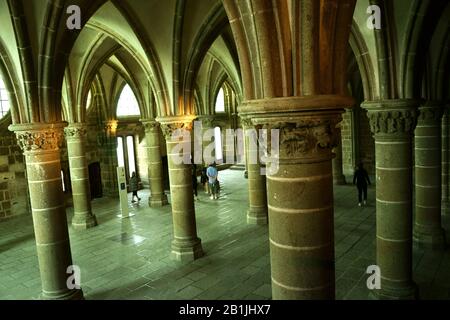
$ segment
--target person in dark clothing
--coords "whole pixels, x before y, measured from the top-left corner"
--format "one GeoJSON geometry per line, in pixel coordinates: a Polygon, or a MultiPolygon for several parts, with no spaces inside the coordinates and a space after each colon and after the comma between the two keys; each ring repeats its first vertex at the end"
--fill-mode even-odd
{"type": "Polygon", "coordinates": [[[208,177],[206,173],[207,169],[207,168],[205,165],[202,169],[201,176],[201,183],[204,187],[205,193],[209,194],[210,193],[209,190],[208,177]]]}
{"type": "Polygon", "coordinates": [[[136,197],[140,202],[141,198],[139,198],[137,193],[139,188],[139,181],[137,176],[135,172],[133,172],[131,177],[130,180],[130,189],[132,193],[132,203],[135,203],[134,197],[136,197]]]}
{"type": "Polygon", "coordinates": [[[364,205],[368,204],[367,203],[367,186],[371,184],[367,171],[363,168],[363,163],[360,163],[357,170],[355,171],[353,180],[353,184],[357,186],[358,192],[358,205],[362,207],[362,202],[364,198],[364,205]]]}
{"type": "Polygon", "coordinates": [[[195,200],[198,200],[198,187],[197,172],[197,168],[196,164],[193,164],[192,167],[192,174],[193,188],[194,196],[195,200]]]}

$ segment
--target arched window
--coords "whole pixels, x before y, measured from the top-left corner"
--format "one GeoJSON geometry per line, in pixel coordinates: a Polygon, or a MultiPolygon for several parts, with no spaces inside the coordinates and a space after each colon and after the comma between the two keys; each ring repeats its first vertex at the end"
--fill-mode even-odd
{"type": "Polygon", "coordinates": [[[140,111],[138,103],[136,98],[132,90],[128,84],[126,84],[123,89],[120,96],[118,103],[117,110],[117,117],[136,116],[140,116],[140,111]]]}
{"type": "Polygon", "coordinates": [[[91,90],[90,90],[87,97],[86,106],[86,110],[90,108],[92,101],[92,97],[91,90]]]}
{"type": "Polygon", "coordinates": [[[215,149],[216,161],[220,163],[223,159],[223,148],[222,141],[221,128],[219,127],[215,127],[214,131],[214,135],[215,149]]]}
{"type": "Polygon", "coordinates": [[[225,99],[224,92],[223,88],[221,88],[218,93],[217,98],[216,96],[215,111],[216,113],[223,112],[225,112],[225,99]]]}
{"type": "Polygon", "coordinates": [[[0,76],[0,118],[2,118],[9,112],[10,108],[10,104],[8,94],[4,83],[2,78],[0,76]]]}

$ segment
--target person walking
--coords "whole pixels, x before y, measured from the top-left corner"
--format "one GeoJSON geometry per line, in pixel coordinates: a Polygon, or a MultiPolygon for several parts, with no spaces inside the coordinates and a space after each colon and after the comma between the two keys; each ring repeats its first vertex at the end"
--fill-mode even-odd
{"type": "Polygon", "coordinates": [[[133,172],[131,177],[130,180],[130,189],[132,193],[132,201],[130,202],[134,203],[136,202],[134,199],[136,196],[137,200],[138,202],[139,200],[140,202],[141,198],[139,198],[137,192],[139,187],[139,183],[138,178],[136,174],[136,172],[133,172]]]}
{"type": "Polygon", "coordinates": [[[214,163],[210,165],[207,169],[207,173],[209,185],[209,190],[210,188],[211,195],[210,199],[213,200],[214,200],[218,199],[217,188],[216,182],[218,177],[218,171],[216,167],[216,163],[214,161],[214,163]]]}
{"type": "Polygon", "coordinates": [[[358,206],[362,207],[362,203],[367,204],[367,188],[371,183],[367,172],[364,168],[363,163],[360,163],[357,169],[354,174],[353,183],[353,184],[357,186],[358,192],[358,206]]]}
{"type": "Polygon", "coordinates": [[[201,181],[200,181],[204,188],[205,193],[209,195],[210,195],[209,186],[208,177],[206,171],[207,171],[207,167],[205,166],[202,167],[201,177],[201,181]]]}

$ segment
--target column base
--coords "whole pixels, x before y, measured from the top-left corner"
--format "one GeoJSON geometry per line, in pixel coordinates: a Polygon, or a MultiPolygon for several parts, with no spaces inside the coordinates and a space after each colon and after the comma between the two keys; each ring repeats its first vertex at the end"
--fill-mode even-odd
{"type": "Polygon", "coordinates": [[[172,241],[171,259],[178,261],[185,262],[193,261],[197,259],[202,257],[204,254],[202,247],[200,237],[192,240],[181,241],[176,239],[172,241]]]}
{"type": "Polygon", "coordinates": [[[151,196],[149,198],[149,206],[152,207],[162,207],[169,204],[168,199],[166,194],[165,193],[161,195],[151,196]]]}
{"type": "Polygon", "coordinates": [[[444,249],[446,245],[445,231],[441,228],[430,230],[420,230],[420,231],[415,228],[413,234],[413,238],[415,243],[421,248],[430,248],[438,250],[444,249]]]}
{"type": "Polygon", "coordinates": [[[76,230],[85,230],[94,227],[98,225],[97,220],[95,215],[91,214],[88,215],[82,214],[79,215],[75,214],[72,219],[72,223],[71,221],[72,227],[76,230]]]}
{"type": "Polygon", "coordinates": [[[77,289],[79,290],[73,290],[69,291],[64,294],[54,295],[48,295],[42,292],[39,298],[41,299],[39,300],[84,300],[84,295],[82,289],[77,289]]]}
{"type": "Polygon", "coordinates": [[[369,299],[372,300],[417,300],[419,296],[418,293],[418,286],[413,282],[410,286],[402,288],[390,288],[386,289],[372,290],[369,294],[369,299]]]}
{"type": "Polygon", "coordinates": [[[268,223],[268,212],[266,208],[249,208],[247,211],[247,224],[254,225],[267,225],[268,223]]]}
{"type": "Polygon", "coordinates": [[[344,175],[340,175],[342,176],[333,177],[333,181],[335,185],[346,185],[347,183],[346,184],[346,179],[344,175]]]}

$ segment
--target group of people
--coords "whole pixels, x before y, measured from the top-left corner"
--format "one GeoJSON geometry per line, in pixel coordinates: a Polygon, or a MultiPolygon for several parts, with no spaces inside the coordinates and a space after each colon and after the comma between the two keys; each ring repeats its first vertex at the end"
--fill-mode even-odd
{"type": "MultiPolygon", "coordinates": [[[[219,197],[220,187],[220,183],[218,179],[218,170],[215,162],[206,167],[203,167],[201,175],[201,183],[205,189],[205,193],[209,194],[211,200],[217,200],[219,197]]],[[[353,184],[357,186],[358,192],[358,206],[367,205],[367,188],[371,183],[367,172],[364,168],[363,163],[360,163],[354,174],[353,184]]],[[[132,203],[137,202],[133,199],[136,197],[138,201],[142,200],[138,197],[137,190],[138,192],[139,182],[136,173],[133,171],[130,181],[130,189],[132,193],[132,203]]],[[[198,200],[198,190],[197,167],[194,163],[192,169],[193,190],[195,199],[198,200]]]]}
{"type": "MultiPolygon", "coordinates": [[[[220,183],[218,179],[218,171],[216,163],[214,162],[207,167],[203,167],[202,169],[200,183],[203,185],[205,192],[209,194],[211,200],[217,200],[219,197],[220,187],[220,183]]],[[[194,196],[197,201],[198,197],[198,189],[197,168],[195,164],[193,166],[193,176],[192,178],[193,182],[194,196]]]]}
{"type": "MultiPolygon", "coordinates": [[[[209,194],[211,200],[217,200],[219,197],[220,187],[220,183],[218,179],[218,171],[216,163],[212,163],[207,167],[203,167],[201,175],[201,184],[205,187],[205,192],[209,194]]],[[[139,179],[134,171],[129,181],[130,186],[130,190],[132,193],[132,203],[136,202],[135,197],[138,202],[142,199],[138,196],[139,184],[139,179]]],[[[197,166],[193,163],[192,170],[193,190],[195,199],[198,200],[198,189],[197,166]]]]}

